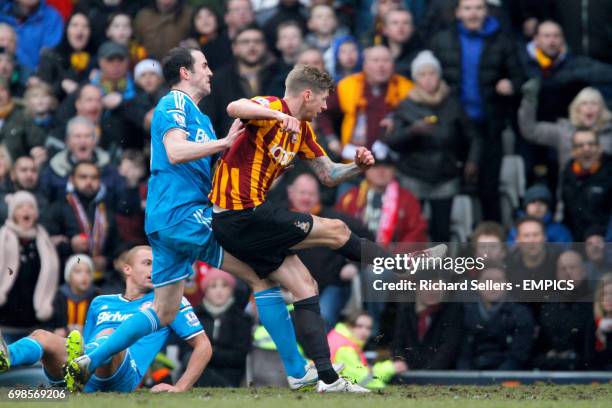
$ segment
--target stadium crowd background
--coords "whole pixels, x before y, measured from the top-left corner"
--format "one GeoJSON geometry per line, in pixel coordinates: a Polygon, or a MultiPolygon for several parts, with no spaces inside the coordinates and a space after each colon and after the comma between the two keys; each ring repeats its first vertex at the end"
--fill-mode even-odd
{"type": "MultiPolygon", "coordinates": [[[[322,312],[329,326],[332,357],[348,364],[354,377],[373,388],[408,369],[496,369],[608,370],[612,368],[612,271],[606,243],[612,241],[612,115],[606,106],[612,99],[612,3],[605,0],[486,0],[336,0],[187,0],[18,0],[0,2],[0,224],[0,328],[9,342],[42,327],[62,333],[82,326],[90,300],[98,294],[122,291],[122,260],[130,247],[147,242],[143,229],[147,185],[149,129],[154,105],[166,92],[159,62],[171,47],[183,45],[202,48],[213,70],[212,95],[202,100],[201,109],[210,116],[218,136],[224,136],[231,122],[224,109],[233,100],[264,95],[284,96],[284,77],[297,62],[328,70],[338,83],[325,111],[313,123],[319,139],[334,160],[350,159],[359,144],[372,149],[379,163],[360,179],[333,189],[321,186],[300,162],[280,179],[269,196],[297,210],[345,220],[354,230],[383,242],[469,242],[478,254],[480,243],[530,243],[535,250],[510,247],[495,252],[499,261],[474,278],[505,280],[505,267],[580,282],[568,301],[533,305],[499,301],[501,295],[484,291],[472,304],[444,303],[439,293],[418,292],[414,303],[350,301],[360,269],[326,248],[298,252],[319,283],[322,312]],[[370,367],[363,350],[376,350],[380,362],[370,367]]],[[[198,263],[187,293],[213,344],[214,355],[198,385],[237,386],[244,380],[247,354],[274,348],[258,320],[246,286],[227,274],[198,263]]],[[[178,360],[189,358],[181,349],[178,360]]]]}

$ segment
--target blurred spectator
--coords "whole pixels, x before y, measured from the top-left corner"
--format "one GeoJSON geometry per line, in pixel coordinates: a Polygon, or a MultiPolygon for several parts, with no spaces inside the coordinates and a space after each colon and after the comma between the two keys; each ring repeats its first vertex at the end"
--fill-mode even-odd
{"type": "Polygon", "coordinates": [[[401,0],[371,0],[369,1],[364,1],[362,7],[370,5],[367,11],[367,21],[360,22],[355,29],[356,33],[363,43],[377,45],[381,45],[383,42],[383,33],[384,17],[392,10],[398,9],[403,5],[401,0]]]}
{"type": "MultiPolygon", "coordinates": [[[[502,263],[507,255],[505,241],[506,233],[505,235],[504,229],[500,224],[489,221],[484,221],[477,225],[472,236],[472,240],[474,247],[474,256],[484,258],[491,262],[502,263]]],[[[477,276],[470,276],[473,278],[477,278],[477,276]]]]}
{"type": "Polygon", "coordinates": [[[564,169],[571,158],[572,148],[572,136],[578,128],[591,129],[599,135],[603,150],[607,153],[612,153],[612,114],[607,108],[600,92],[593,88],[585,88],[578,93],[569,106],[569,118],[563,118],[555,122],[540,122],[536,120],[537,94],[540,83],[536,80],[529,80],[523,87],[523,97],[518,114],[519,124],[523,137],[529,141],[542,145],[554,147],[557,151],[559,166],[560,170],[564,169]]]}
{"type": "MultiPolygon", "coordinates": [[[[521,51],[519,55],[526,74],[529,78],[540,79],[542,86],[535,92],[538,100],[537,109],[537,117],[539,121],[554,121],[566,115],[566,108],[578,92],[586,86],[612,85],[612,65],[607,65],[587,57],[577,56],[568,50],[561,27],[553,21],[547,20],[539,24],[533,41],[527,44],[521,51]]],[[[534,121],[536,116],[534,111],[534,121]]]]}
{"type": "Polygon", "coordinates": [[[324,62],[323,55],[318,49],[311,47],[307,48],[300,53],[296,62],[296,64],[306,65],[315,67],[322,71],[326,70],[324,62]]]}
{"type": "MultiPolygon", "coordinates": [[[[571,233],[565,225],[554,221],[551,209],[553,201],[552,195],[549,189],[544,184],[536,184],[527,189],[523,198],[524,209],[519,212],[517,216],[522,217],[526,215],[540,219],[544,223],[546,231],[547,242],[556,243],[554,242],[565,243],[574,242],[571,233]]],[[[517,232],[516,228],[512,228],[508,236],[507,242],[511,244],[515,242],[517,232]]]]}
{"type": "Polygon", "coordinates": [[[449,370],[455,367],[463,334],[463,313],[462,306],[457,303],[445,302],[443,291],[425,290],[417,290],[415,302],[400,305],[395,321],[395,328],[392,349],[392,354],[399,372],[404,372],[410,370],[449,370]]]}
{"type": "Polygon", "coordinates": [[[508,255],[506,260],[507,270],[507,278],[513,284],[522,284],[524,279],[547,280],[555,279],[557,261],[559,254],[558,248],[551,245],[546,245],[547,240],[545,226],[541,219],[531,216],[525,216],[517,221],[516,226],[516,246],[508,255]]]}
{"type": "Polygon", "coordinates": [[[104,115],[105,122],[112,117],[114,127],[113,132],[102,132],[102,137],[99,141],[100,146],[106,149],[114,156],[121,147],[126,148],[134,147],[143,148],[145,135],[140,126],[127,126],[129,113],[126,108],[129,101],[136,97],[136,86],[129,69],[128,49],[122,45],[109,41],[101,45],[98,51],[98,63],[101,69],[91,76],[90,83],[100,88],[102,92],[102,104],[105,110],[104,115]]]}
{"type": "Polygon", "coordinates": [[[363,72],[347,76],[339,82],[335,93],[330,96],[327,102],[328,108],[320,117],[320,123],[322,134],[329,140],[329,148],[335,153],[341,155],[343,159],[352,160],[355,154],[356,147],[363,146],[370,148],[383,134],[381,123],[409,93],[413,87],[413,83],[405,77],[393,73],[393,62],[390,50],[382,45],[365,49],[364,56],[363,72]],[[338,138],[334,123],[340,121],[341,125],[338,138]]]}
{"type": "Polygon", "coordinates": [[[38,208],[35,197],[29,192],[22,191],[7,196],[8,210],[8,218],[0,230],[0,327],[5,338],[10,344],[11,338],[15,339],[25,336],[34,329],[51,319],[53,314],[53,301],[59,282],[59,260],[54,246],[45,228],[38,224],[38,208]]]}
{"type": "MultiPolygon", "coordinates": [[[[295,251],[297,255],[318,283],[321,314],[326,323],[328,332],[334,327],[339,319],[340,313],[345,306],[351,295],[351,282],[359,272],[359,266],[348,262],[343,256],[328,248],[318,247],[295,251]]],[[[345,222],[353,232],[360,236],[370,235],[361,223],[355,219],[321,204],[318,180],[310,174],[306,173],[298,176],[288,188],[289,205],[292,211],[307,213],[326,218],[339,219],[345,222]]]]}
{"type": "MultiPolygon", "coordinates": [[[[408,77],[411,75],[411,65],[413,60],[416,56],[424,47],[419,37],[415,31],[412,14],[408,10],[402,9],[390,10],[384,17],[382,30],[383,36],[383,43],[388,46],[391,51],[394,61],[396,73],[408,77]]],[[[414,80],[416,78],[410,77],[414,80]]]]}
{"type": "Polygon", "coordinates": [[[20,101],[13,99],[8,81],[4,78],[0,78],[0,141],[7,149],[11,157],[18,157],[23,155],[34,154],[33,149],[41,147],[45,144],[45,134],[41,129],[34,125],[32,120],[27,116],[23,107],[20,101]]]}
{"type": "Polygon", "coordinates": [[[161,97],[167,93],[167,89],[164,85],[161,63],[155,60],[150,59],[146,59],[139,62],[134,71],[134,77],[137,87],[137,93],[136,97],[127,103],[125,119],[130,121],[134,127],[140,127],[146,131],[145,139],[149,139],[148,135],[151,125],[154,109],[161,97]]]}
{"type": "Polygon", "coordinates": [[[283,97],[284,93],[284,78],[279,78],[278,67],[268,56],[263,32],[256,26],[250,25],[240,29],[233,40],[232,47],[234,55],[234,61],[219,69],[212,78],[212,87],[215,91],[214,95],[204,98],[199,106],[209,116],[217,134],[225,134],[229,129],[233,120],[226,114],[226,107],[232,101],[242,98],[250,98],[260,95],[283,97]]]}
{"type": "Polygon", "coordinates": [[[41,54],[40,64],[36,76],[51,86],[57,98],[63,99],[65,95],[70,94],[76,91],[80,83],[88,80],[90,72],[95,65],[95,56],[92,45],[90,23],[86,15],[81,13],[74,13],[67,22],[63,37],[59,45],[53,49],[46,49],[41,54]]]}
{"type": "Polygon", "coordinates": [[[144,46],[150,57],[160,60],[166,55],[169,50],[178,45],[183,39],[187,38],[191,26],[192,12],[191,7],[185,4],[184,0],[156,0],[152,6],[143,8],[139,11],[134,20],[134,30],[136,40],[144,46]]]}
{"type": "Polygon", "coordinates": [[[336,83],[348,76],[362,71],[363,57],[361,46],[355,38],[350,35],[338,37],[334,40],[331,47],[326,53],[331,54],[327,60],[326,68],[332,75],[336,83]]]}
{"type": "Polygon", "coordinates": [[[33,121],[33,126],[39,129],[45,136],[45,146],[35,146],[30,152],[36,163],[39,168],[48,161],[49,155],[46,147],[49,137],[59,138],[56,118],[54,114],[57,108],[58,102],[50,86],[43,82],[29,86],[24,94],[25,112],[28,118],[33,121]]]}
{"type": "Polygon", "coordinates": [[[304,45],[303,36],[303,32],[299,25],[293,21],[287,21],[278,25],[276,36],[276,49],[280,54],[280,59],[279,64],[283,67],[279,70],[287,74],[293,67],[296,63],[298,57],[304,45]]]}
{"type": "Polygon", "coordinates": [[[322,4],[324,5],[317,5],[311,9],[308,24],[309,34],[306,35],[305,40],[307,44],[319,49],[323,54],[328,50],[335,38],[348,34],[346,29],[338,26],[338,21],[334,10],[331,6],[322,4]]]}
{"type": "MultiPolygon", "coordinates": [[[[233,293],[236,282],[235,278],[229,274],[217,269],[210,269],[200,284],[204,294],[202,304],[195,307],[194,311],[201,323],[205,326],[214,350],[213,356],[204,372],[195,385],[201,387],[236,387],[240,385],[246,369],[246,358],[251,346],[251,334],[252,320],[235,302],[233,293]]],[[[182,353],[182,358],[184,362],[188,361],[191,353],[182,353]]]]}
{"type": "Polygon", "coordinates": [[[590,287],[594,290],[598,282],[603,275],[611,270],[610,260],[606,259],[606,246],[605,235],[605,228],[600,226],[592,226],[587,229],[584,236],[584,251],[586,258],[585,264],[587,272],[587,277],[590,287]]]}
{"type": "Polygon", "coordinates": [[[109,154],[101,148],[97,147],[95,134],[96,130],[94,125],[88,118],[77,116],[70,120],[66,128],[66,148],[53,156],[41,173],[41,184],[50,203],[63,199],[66,192],[66,184],[75,164],[79,161],[86,160],[94,161],[101,172],[103,183],[113,189],[119,188],[123,185],[116,168],[111,164],[109,154]]]}
{"type": "Polygon", "coordinates": [[[12,164],[12,159],[8,151],[4,145],[0,142],[0,191],[8,191],[10,188],[10,179],[9,175],[11,170],[12,164]]]}
{"type": "Polygon", "coordinates": [[[195,9],[192,19],[192,27],[187,39],[182,42],[183,45],[187,45],[196,48],[201,48],[207,59],[210,68],[215,72],[216,69],[226,63],[231,59],[231,49],[228,38],[221,36],[222,23],[218,15],[208,6],[202,5],[195,9]]]}
{"type": "Polygon", "coordinates": [[[362,221],[376,238],[375,241],[383,245],[398,242],[427,242],[427,227],[426,222],[422,215],[419,202],[411,192],[401,187],[395,176],[395,163],[390,154],[385,155],[379,154],[375,155],[376,163],[365,172],[365,180],[358,186],[351,189],[339,199],[337,208],[342,211],[362,221]]]}
{"type": "Polygon", "coordinates": [[[327,337],[330,349],[332,364],[342,363],[345,367],[342,372],[343,376],[369,389],[382,389],[398,372],[397,366],[390,360],[382,361],[370,366],[363,351],[363,347],[371,337],[373,319],[367,312],[361,311],[349,317],[345,323],[338,323],[327,337]]]}
{"type": "Polygon", "coordinates": [[[590,361],[594,369],[604,370],[608,371],[612,369],[612,274],[608,273],[602,277],[598,284],[595,292],[594,305],[594,321],[591,330],[588,334],[588,338],[591,354],[590,361]]]}
{"type": "Polygon", "coordinates": [[[67,261],[64,268],[64,279],[65,283],[60,287],[55,297],[54,304],[54,315],[52,325],[55,333],[63,337],[67,337],[68,333],[73,330],[82,331],[84,326],[90,303],[99,294],[97,289],[93,285],[94,265],[92,259],[86,254],[80,253],[71,256],[67,261]]]}
{"type": "Polygon", "coordinates": [[[573,281],[574,289],[566,292],[560,292],[555,296],[566,301],[544,302],[541,306],[537,320],[539,328],[538,340],[536,344],[536,353],[533,364],[534,368],[551,371],[558,370],[581,370],[589,368],[586,355],[587,347],[586,340],[592,314],[591,294],[588,285],[585,266],[581,255],[574,251],[566,251],[559,256],[556,277],[557,281],[573,281]]]}
{"type": "Polygon", "coordinates": [[[129,14],[120,12],[114,14],[109,17],[108,25],[106,29],[106,36],[108,40],[127,47],[129,56],[130,68],[134,68],[136,64],[147,57],[147,51],[143,45],[136,41],[133,37],[132,19],[129,14]]]}
{"type": "MultiPolygon", "coordinates": [[[[507,290],[482,290],[478,292],[480,298],[477,302],[465,304],[464,309],[464,326],[466,330],[458,363],[457,368],[461,370],[518,370],[526,368],[534,342],[534,320],[527,306],[507,301],[507,290]]],[[[491,266],[484,269],[481,273],[479,281],[483,283],[487,281],[500,284],[508,282],[504,269],[500,266],[491,266]]]]}
{"type": "Polygon", "coordinates": [[[561,183],[562,198],[564,205],[564,222],[570,229],[576,241],[583,241],[587,227],[597,225],[606,227],[612,210],[612,160],[609,155],[605,155],[599,140],[598,134],[591,130],[578,129],[572,136],[571,140],[572,146],[572,159],[565,167],[562,174],[561,183]]]}
{"type": "Polygon", "coordinates": [[[567,0],[556,0],[551,5],[551,14],[562,26],[566,34],[569,46],[575,53],[595,58],[607,63],[612,64],[612,51],[609,46],[612,41],[612,33],[610,30],[610,21],[612,21],[612,6],[607,0],[589,0],[578,2],[567,0]]]}
{"type": "Polygon", "coordinates": [[[278,5],[273,10],[273,14],[263,23],[262,28],[269,45],[271,46],[277,43],[278,39],[277,35],[279,26],[284,23],[291,21],[296,23],[302,32],[306,29],[306,21],[309,13],[305,6],[301,4],[298,0],[279,0],[278,5]]]}
{"type": "Polygon", "coordinates": [[[450,242],[451,213],[453,197],[459,193],[462,174],[462,162],[467,161],[464,172],[466,176],[475,177],[480,148],[480,140],[470,121],[466,117],[458,100],[450,94],[449,86],[441,79],[441,68],[439,62],[430,51],[422,51],[412,62],[412,76],[415,81],[415,86],[404,100],[398,106],[388,124],[388,132],[383,139],[392,149],[401,155],[398,165],[399,179],[403,187],[409,190],[422,201],[427,200],[431,208],[429,227],[430,237],[435,242],[450,242]],[[461,157],[461,150],[467,150],[467,158],[461,157]]]}
{"type": "Polygon", "coordinates": [[[522,79],[522,73],[516,57],[515,48],[511,40],[500,29],[500,24],[496,18],[487,15],[487,8],[485,0],[460,0],[456,9],[457,22],[455,27],[438,33],[432,38],[430,48],[441,62],[444,78],[454,92],[458,94],[468,116],[477,126],[483,141],[483,146],[479,168],[479,191],[483,209],[483,218],[489,220],[501,220],[499,199],[499,177],[502,155],[503,157],[501,134],[506,122],[508,99],[519,90],[522,79]]]}
{"type": "Polygon", "coordinates": [[[28,192],[35,196],[38,205],[41,210],[40,218],[44,220],[46,211],[48,208],[48,202],[42,191],[39,181],[39,170],[33,158],[29,156],[22,156],[17,158],[10,172],[10,183],[4,190],[0,189],[0,222],[2,225],[8,216],[8,203],[5,202],[4,197],[8,194],[23,190],[28,192]]]}
{"type": "Polygon", "coordinates": [[[51,207],[47,224],[49,232],[56,241],[59,254],[64,258],[74,253],[85,253],[92,257],[95,266],[94,280],[99,281],[103,279],[107,269],[111,267],[112,257],[121,241],[116,225],[113,204],[107,196],[107,189],[100,179],[100,170],[94,162],[83,160],[76,163],[73,169],[67,186],[65,199],[56,201],[51,207]]]}
{"type": "Polygon", "coordinates": [[[40,53],[43,49],[56,47],[61,42],[63,27],[63,22],[59,13],[52,7],[48,6],[44,0],[10,0],[3,3],[0,7],[0,22],[4,22],[9,24],[15,28],[19,40],[17,44],[16,54],[20,64],[31,72],[35,71],[39,63],[40,57],[40,53]]]}
{"type": "Polygon", "coordinates": [[[12,94],[16,96],[22,96],[26,86],[26,82],[28,78],[28,72],[26,72],[16,59],[15,55],[16,49],[16,43],[17,39],[15,30],[8,24],[4,23],[0,23],[0,77],[4,77],[9,80],[12,94]]]}
{"type": "Polygon", "coordinates": [[[143,244],[147,242],[144,231],[145,208],[147,187],[146,172],[146,159],[143,153],[137,150],[128,149],[123,154],[118,169],[119,173],[126,181],[124,199],[118,203],[117,208],[116,220],[121,240],[135,244],[143,244]]]}

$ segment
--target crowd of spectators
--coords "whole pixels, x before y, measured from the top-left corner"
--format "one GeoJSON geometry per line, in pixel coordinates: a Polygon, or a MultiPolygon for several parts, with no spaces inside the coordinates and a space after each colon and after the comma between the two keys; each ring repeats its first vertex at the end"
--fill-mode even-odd
{"type": "MultiPolygon", "coordinates": [[[[278,181],[268,197],[294,210],[345,220],[352,229],[383,244],[454,241],[452,211],[458,194],[469,196],[474,220],[469,245],[473,254],[486,254],[492,263],[479,272],[469,271],[473,279],[507,282],[525,278],[574,279],[577,288],[563,302],[515,303],[501,291],[483,290],[471,302],[449,303],[444,292],[419,291],[410,303],[349,302],[363,271],[328,248],[297,251],[319,284],[322,313],[328,325],[334,358],[347,364],[357,380],[374,388],[405,371],[422,369],[511,370],[526,369],[563,370],[612,369],[612,112],[612,3],[601,0],[361,0],[7,0],[0,7],[0,330],[9,342],[43,326],[62,334],[82,327],[89,303],[95,295],[122,291],[120,274],[126,250],[147,240],[143,230],[147,188],[150,125],[156,103],[167,91],[159,62],[170,49],[180,45],[202,49],[213,71],[212,92],[199,106],[210,117],[217,135],[225,135],[231,123],[225,108],[233,100],[264,95],[284,96],[284,78],[295,64],[307,64],[329,72],[337,83],[324,112],[312,123],[319,141],[335,161],[350,160],[359,145],[372,149],[378,162],[362,176],[333,189],[321,186],[300,161],[278,181]],[[528,187],[510,222],[502,217],[500,185],[505,157],[518,157],[528,187]],[[382,357],[377,365],[367,361],[363,350],[377,350],[382,357]]],[[[198,385],[237,386],[243,381],[247,353],[266,339],[258,329],[252,342],[257,315],[244,285],[227,274],[200,266],[187,291],[215,349],[212,361],[198,385]]]]}

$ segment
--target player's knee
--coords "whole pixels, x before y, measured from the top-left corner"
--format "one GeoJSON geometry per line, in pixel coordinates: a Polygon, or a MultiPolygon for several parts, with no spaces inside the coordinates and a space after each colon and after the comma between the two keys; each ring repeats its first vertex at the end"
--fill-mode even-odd
{"type": "Polygon", "coordinates": [[[28,336],[40,342],[44,342],[44,339],[51,333],[47,331],[42,329],[36,329],[28,336]]]}
{"type": "Polygon", "coordinates": [[[334,219],[336,220],[330,220],[332,223],[331,227],[333,235],[334,242],[333,243],[333,247],[338,248],[345,244],[349,237],[350,237],[351,231],[345,222],[340,220],[334,219]]]}
{"type": "Polygon", "coordinates": [[[96,335],[96,339],[97,338],[105,336],[110,336],[114,331],[114,329],[112,328],[108,328],[106,329],[102,330],[96,335]]]}

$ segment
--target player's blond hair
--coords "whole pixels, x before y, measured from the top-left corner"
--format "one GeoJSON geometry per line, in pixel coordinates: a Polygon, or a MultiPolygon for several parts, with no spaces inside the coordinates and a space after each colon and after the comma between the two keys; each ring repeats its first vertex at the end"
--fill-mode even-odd
{"type": "Polygon", "coordinates": [[[333,80],[329,74],[314,67],[305,65],[296,65],[290,72],[285,80],[286,94],[290,96],[296,96],[305,90],[309,89],[316,93],[321,93],[325,91],[332,91],[334,84],[333,80]]]}

